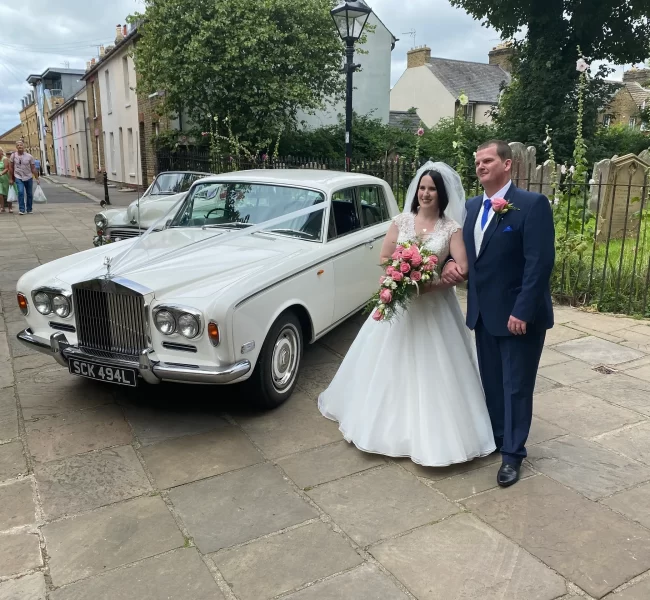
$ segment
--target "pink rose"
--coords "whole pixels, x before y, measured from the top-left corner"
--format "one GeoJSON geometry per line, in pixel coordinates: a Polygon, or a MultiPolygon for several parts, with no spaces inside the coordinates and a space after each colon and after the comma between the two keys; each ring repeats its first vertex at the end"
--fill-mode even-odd
{"type": "Polygon", "coordinates": [[[410,248],[403,250],[401,255],[404,260],[410,260],[413,256],[413,250],[410,248]]]}
{"type": "Polygon", "coordinates": [[[401,257],[401,250],[396,250],[392,255],[391,259],[392,258],[394,260],[399,260],[401,257]]]}
{"type": "Polygon", "coordinates": [[[412,266],[417,267],[421,265],[423,261],[423,259],[419,251],[415,250],[413,254],[413,256],[410,262],[412,266]]]}
{"type": "Polygon", "coordinates": [[[416,282],[420,281],[422,277],[422,273],[421,272],[416,270],[417,271],[413,271],[410,275],[411,280],[415,282],[416,282]]]}
{"type": "Polygon", "coordinates": [[[389,277],[393,277],[393,276],[396,272],[396,271],[393,266],[389,266],[386,270],[386,275],[389,277]]]}
{"type": "Polygon", "coordinates": [[[383,315],[381,311],[377,310],[372,314],[372,318],[376,321],[380,321],[383,319],[383,315]]]}
{"type": "Polygon", "coordinates": [[[436,265],[438,262],[438,257],[434,255],[431,255],[429,258],[429,263],[436,265]]]}
{"type": "Polygon", "coordinates": [[[386,276],[381,276],[379,280],[379,284],[382,285],[383,285],[386,280],[386,276]]]}
{"type": "Polygon", "coordinates": [[[392,278],[395,282],[399,282],[402,281],[403,277],[403,275],[401,272],[397,271],[395,271],[392,276],[392,278]]]}
{"type": "Polygon", "coordinates": [[[407,274],[411,269],[411,268],[409,264],[405,262],[404,262],[400,264],[400,272],[403,274],[407,274]]]}
{"type": "Polygon", "coordinates": [[[503,211],[506,207],[508,203],[504,198],[493,198],[491,201],[492,207],[495,213],[499,213],[503,211]]]}
{"type": "Polygon", "coordinates": [[[388,289],[383,289],[380,293],[380,300],[385,304],[389,304],[392,300],[392,292],[388,289]]]}

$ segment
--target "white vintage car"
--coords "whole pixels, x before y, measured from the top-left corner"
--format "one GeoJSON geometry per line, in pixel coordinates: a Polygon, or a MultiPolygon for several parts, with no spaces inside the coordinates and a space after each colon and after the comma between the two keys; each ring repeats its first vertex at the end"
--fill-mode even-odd
{"type": "Polygon", "coordinates": [[[227,384],[246,381],[258,391],[251,396],[263,407],[275,407],[292,395],[305,343],[312,343],[363,307],[378,287],[380,248],[393,216],[399,211],[388,183],[372,176],[315,170],[256,170],[211,176],[194,183],[182,205],[141,237],[99,247],[50,262],[23,275],[17,284],[18,303],[29,325],[17,337],[29,346],[51,354],[74,375],[130,386],[165,381],[211,384],[227,384]]]}
{"type": "Polygon", "coordinates": [[[102,202],[102,211],[95,215],[94,220],[96,231],[93,241],[95,246],[139,236],[183,199],[194,182],[211,174],[206,173],[187,171],[168,171],[158,174],[150,186],[140,198],[134,201],[126,208],[106,208],[102,202]]]}

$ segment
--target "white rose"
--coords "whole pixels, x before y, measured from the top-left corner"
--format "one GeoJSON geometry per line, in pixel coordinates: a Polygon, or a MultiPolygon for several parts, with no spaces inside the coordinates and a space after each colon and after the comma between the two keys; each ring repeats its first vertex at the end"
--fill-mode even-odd
{"type": "Polygon", "coordinates": [[[396,282],[392,282],[391,287],[393,290],[397,288],[397,284],[396,282]]]}

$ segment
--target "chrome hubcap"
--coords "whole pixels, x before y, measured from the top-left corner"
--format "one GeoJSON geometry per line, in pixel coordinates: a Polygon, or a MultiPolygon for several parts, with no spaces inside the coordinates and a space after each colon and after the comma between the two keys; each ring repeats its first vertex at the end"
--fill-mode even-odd
{"type": "Polygon", "coordinates": [[[295,377],[297,370],[300,352],[300,337],[298,332],[293,325],[288,325],[283,328],[278,337],[274,346],[271,361],[271,367],[273,384],[277,391],[282,391],[290,385],[295,377]]]}

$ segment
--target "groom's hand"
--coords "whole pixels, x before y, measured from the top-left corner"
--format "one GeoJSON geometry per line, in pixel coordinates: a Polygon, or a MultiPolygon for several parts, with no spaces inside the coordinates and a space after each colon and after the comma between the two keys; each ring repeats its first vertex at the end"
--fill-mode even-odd
{"type": "Polygon", "coordinates": [[[508,323],[508,329],[512,335],[526,335],[526,330],[527,324],[526,322],[516,318],[514,316],[510,316],[508,323]]]}
{"type": "Polygon", "coordinates": [[[456,285],[461,283],[465,281],[465,275],[456,262],[450,261],[445,266],[442,273],[442,283],[449,285],[456,285]]]}

